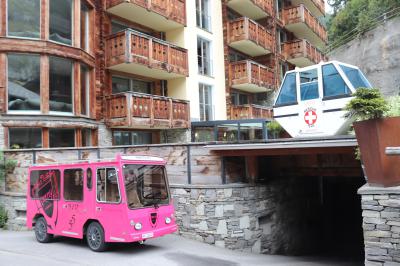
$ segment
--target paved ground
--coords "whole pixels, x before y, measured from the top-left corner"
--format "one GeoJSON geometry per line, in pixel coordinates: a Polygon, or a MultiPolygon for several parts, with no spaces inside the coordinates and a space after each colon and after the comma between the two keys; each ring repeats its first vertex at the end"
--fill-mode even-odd
{"type": "Polygon", "coordinates": [[[348,266],[359,265],[354,263],[317,258],[275,256],[271,256],[236,252],[212,246],[195,241],[190,240],[174,235],[169,235],[161,238],[149,240],[143,245],[135,244],[125,245],[113,245],[107,252],[101,253],[96,253],[89,250],[84,241],[61,237],[55,239],[52,243],[46,244],[41,244],[35,241],[34,232],[20,232],[0,231],[0,266],[16,266],[20,265],[27,266],[33,266],[37,265],[44,266],[49,265],[54,266],[63,265],[119,265],[117,266],[130,265],[195,266],[226,266],[277,265],[311,266],[342,265],[348,266]]]}

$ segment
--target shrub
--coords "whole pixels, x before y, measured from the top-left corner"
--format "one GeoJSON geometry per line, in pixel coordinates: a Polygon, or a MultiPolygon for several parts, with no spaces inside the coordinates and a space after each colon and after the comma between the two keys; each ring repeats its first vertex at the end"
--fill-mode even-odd
{"type": "Polygon", "coordinates": [[[389,110],[388,104],[385,100],[380,92],[378,88],[360,88],[352,95],[356,97],[348,103],[344,109],[346,112],[345,117],[352,117],[359,121],[365,120],[382,118],[389,110]]]}
{"type": "Polygon", "coordinates": [[[8,215],[7,212],[4,207],[0,205],[0,228],[4,228],[6,225],[8,219],[8,215]]]}
{"type": "Polygon", "coordinates": [[[277,138],[278,136],[283,130],[282,126],[276,121],[274,120],[275,121],[268,122],[267,125],[267,129],[271,134],[274,138],[277,138]]]}

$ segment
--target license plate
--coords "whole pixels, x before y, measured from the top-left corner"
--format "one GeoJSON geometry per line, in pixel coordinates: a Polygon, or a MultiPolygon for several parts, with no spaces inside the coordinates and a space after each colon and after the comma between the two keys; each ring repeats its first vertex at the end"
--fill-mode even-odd
{"type": "Polygon", "coordinates": [[[145,239],[150,238],[154,236],[153,232],[148,233],[142,234],[142,238],[145,239]]]}

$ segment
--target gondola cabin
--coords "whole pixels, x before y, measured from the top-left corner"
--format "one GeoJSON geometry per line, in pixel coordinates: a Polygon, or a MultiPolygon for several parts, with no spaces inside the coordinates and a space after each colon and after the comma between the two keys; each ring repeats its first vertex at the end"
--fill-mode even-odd
{"type": "Polygon", "coordinates": [[[350,118],[345,118],[343,109],[348,102],[352,99],[352,95],[358,87],[371,87],[369,82],[358,67],[335,61],[330,61],[311,66],[300,68],[287,72],[281,85],[278,96],[274,104],[274,117],[289,134],[293,137],[317,137],[339,135],[347,132],[352,121],[350,118]]]}

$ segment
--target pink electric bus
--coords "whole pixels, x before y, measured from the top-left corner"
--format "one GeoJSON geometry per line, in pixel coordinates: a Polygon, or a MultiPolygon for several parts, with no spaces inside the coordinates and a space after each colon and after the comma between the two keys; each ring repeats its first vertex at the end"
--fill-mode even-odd
{"type": "Polygon", "coordinates": [[[105,250],[109,242],[142,242],[149,238],[154,238],[177,231],[174,214],[174,209],[171,199],[165,167],[166,162],[161,158],[150,156],[135,156],[117,155],[115,159],[105,159],[94,161],[80,161],[72,163],[63,163],[40,165],[34,165],[29,168],[27,199],[27,226],[34,229],[37,241],[44,243],[51,241],[54,234],[76,238],[86,238],[89,248],[96,252],[105,250]]]}

